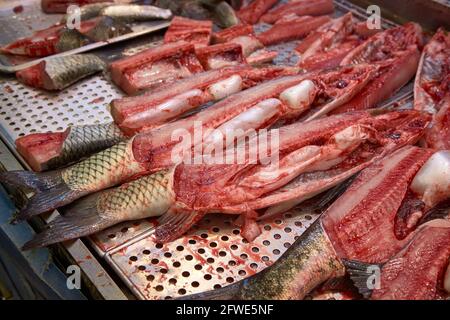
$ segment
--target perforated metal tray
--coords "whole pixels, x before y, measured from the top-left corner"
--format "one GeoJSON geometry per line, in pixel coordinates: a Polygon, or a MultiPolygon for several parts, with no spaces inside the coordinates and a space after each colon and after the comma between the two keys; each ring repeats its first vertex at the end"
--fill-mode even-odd
{"type": "MultiPolygon", "coordinates": [[[[261,225],[263,232],[252,244],[247,242],[239,235],[239,228],[233,224],[232,217],[223,215],[210,215],[205,218],[186,235],[177,240],[163,246],[155,244],[152,239],[153,220],[149,219],[123,223],[90,237],[91,245],[111,266],[137,296],[142,299],[162,299],[214,289],[242,279],[262,270],[274,262],[318,216],[311,207],[304,206],[261,225]]],[[[50,94],[24,86],[12,78],[0,78],[0,135],[19,159],[14,147],[14,140],[18,137],[29,133],[62,130],[72,125],[100,123],[111,121],[107,106],[112,99],[123,95],[104,75],[97,75],[78,83],[57,94],[50,94]]],[[[276,64],[295,64],[296,58],[291,52],[297,42],[274,46],[280,53],[276,64]]],[[[131,54],[152,44],[146,41],[139,43],[130,43],[101,54],[112,57],[116,54],[131,54]]],[[[386,103],[395,103],[408,107],[412,100],[412,87],[410,83],[386,103]]],[[[338,16],[351,10],[356,17],[363,19],[366,15],[365,11],[343,0],[335,1],[338,16]]],[[[393,22],[383,21],[383,28],[395,26],[393,22]]],[[[265,29],[267,25],[259,25],[257,31],[265,29]]]]}

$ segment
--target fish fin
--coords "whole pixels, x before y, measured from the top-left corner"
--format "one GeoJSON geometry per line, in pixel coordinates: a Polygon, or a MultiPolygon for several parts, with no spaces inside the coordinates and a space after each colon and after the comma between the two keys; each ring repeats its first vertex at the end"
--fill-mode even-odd
{"type": "Polygon", "coordinates": [[[15,171],[9,171],[0,173],[0,181],[12,186],[16,187],[20,187],[37,192],[42,192],[51,188],[57,185],[62,182],[61,176],[58,171],[53,171],[46,173],[36,173],[31,171],[21,170],[17,170],[15,171]]]}
{"type": "MultiPolygon", "coordinates": [[[[369,277],[374,276],[373,272],[369,271],[369,267],[378,264],[370,264],[357,261],[356,260],[342,259],[342,261],[351,280],[354,285],[358,290],[358,291],[363,297],[367,299],[371,296],[373,289],[369,289],[368,281],[370,281],[369,277]]],[[[377,265],[380,267],[381,269],[381,265],[377,265]]]]}
{"type": "Polygon", "coordinates": [[[11,171],[9,172],[0,173],[0,181],[4,182],[14,187],[20,187],[33,190],[35,193],[28,201],[25,207],[17,214],[15,221],[16,222],[28,219],[34,216],[54,209],[66,204],[68,199],[72,199],[77,192],[68,187],[61,177],[60,171],[54,171],[46,173],[36,173],[28,171],[11,171]]]}
{"type": "Polygon", "coordinates": [[[46,229],[41,233],[37,234],[34,238],[23,246],[22,250],[28,250],[33,248],[46,246],[55,243],[78,238],[97,232],[122,221],[100,215],[97,209],[97,201],[99,194],[95,194],[84,198],[68,206],[65,214],[57,217],[48,224],[46,229]]]}
{"type": "Polygon", "coordinates": [[[176,239],[182,235],[186,232],[198,221],[205,215],[198,212],[177,212],[170,210],[158,219],[158,226],[156,227],[154,235],[157,242],[161,243],[165,243],[176,239]]]}
{"type": "Polygon", "coordinates": [[[238,300],[239,292],[243,285],[246,280],[245,279],[240,281],[226,286],[218,289],[208,291],[190,295],[186,296],[179,297],[175,300],[238,300]]]}

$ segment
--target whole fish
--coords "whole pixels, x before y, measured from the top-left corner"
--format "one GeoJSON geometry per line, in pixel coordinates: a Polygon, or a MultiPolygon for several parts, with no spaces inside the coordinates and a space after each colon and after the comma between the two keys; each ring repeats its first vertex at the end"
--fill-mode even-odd
{"type": "MultiPolygon", "coordinates": [[[[426,163],[432,154],[431,150],[406,145],[363,170],[350,186],[305,233],[301,235],[275,263],[259,273],[229,286],[213,291],[194,295],[184,298],[191,299],[252,299],[256,300],[271,299],[302,299],[314,288],[330,279],[343,276],[346,272],[345,261],[354,260],[372,264],[384,263],[399,252],[411,239],[398,240],[393,231],[394,219],[412,180],[421,167],[426,163]]],[[[436,290],[430,286],[427,290],[436,290]]],[[[401,285],[407,286],[408,282],[401,285]]]]}
{"type": "MultiPolygon", "coordinates": [[[[114,5],[114,2],[100,2],[98,3],[94,3],[85,5],[79,8],[79,12],[76,12],[76,14],[80,13],[78,14],[80,15],[76,17],[80,19],[80,21],[91,19],[96,17],[100,15],[101,10],[109,6],[114,5]]],[[[65,24],[66,23],[72,19],[74,19],[75,18],[75,11],[74,13],[68,13],[61,18],[61,23],[65,24]]]]}
{"type": "MultiPolygon", "coordinates": [[[[279,169],[272,171],[271,166],[236,164],[219,164],[203,165],[181,164],[170,170],[166,170],[159,176],[141,178],[118,188],[107,190],[75,202],[68,219],[66,214],[55,220],[55,225],[32,241],[27,247],[41,246],[90,234],[90,225],[103,229],[119,222],[163,214],[155,231],[155,237],[158,242],[166,242],[178,237],[185,232],[208,212],[225,212],[229,214],[236,214],[269,208],[260,220],[289,209],[299,203],[335,186],[369,165],[376,158],[376,154],[387,152],[403,144],[416,142],[427,122],[418,112],[408,112],[371,116],[366,112],[329,117],[304,124],[299,123],[281,128],[279,154],[284,155],[279,162],[279,169]],[[422,128],[409,129],[410,123],[420,123],[422,128]],[[393,133],[389,134],[394,127],[397,132],[395,136],[402,135],[402,139],[395,139],[393,133]],[[169,182],[163,187],[155,189],[154,186],[161,186],[160,179],[169,182]],[[393,137],[374,142],[380,137],[388,135],[393,137]],[[126,206],[109,206],[122,201],[126,206]],[[327,141],[322,144],[316,141],[327,141]]],[[[261,123],[255,128],[265,127],[268,119],[273,119],[282,106],[278,99],[267,99],[221,126],[223,130],[236,128],[245,129],[246,121],[252,115],[252,121],[261,123]]],[[[259,226],[246,214],[242,234],[250,241],[258,235],[259,226]]],[[[212,134],[203,139],[206,144],[220,141],[212,134]]],[[[259,144],[249,142],[248,153],[259,144]]]]}
{"type": "Polygon", "coordinates": [[[222,28],[227,28],[239,24],[239,20],[233,8],[225,1],[216,1],[204,0],[201,2],[208,6],[212,9],[215,22],[222,28]]]}
{"type": "Polygon", "coordinates": [[[115,5],[111,6],[108,6],[102,9],[99,14],[103,16],[108,16],[117,19],[131,21],[145,21],[159,19],[169,19],[172,17],[172,13],[169,9],[164,9],[149,5],[115,5]]]}
{"type": "Polygon", "coordinates": [[[78,54],[74,55],[48,58],[33,66],[16,72],[17,79],[27,85],[48,90],[61,90],[67,87],[81,79],[95,73],[106,69],[106,63],[96,56],[91,54],[78,54]]]}

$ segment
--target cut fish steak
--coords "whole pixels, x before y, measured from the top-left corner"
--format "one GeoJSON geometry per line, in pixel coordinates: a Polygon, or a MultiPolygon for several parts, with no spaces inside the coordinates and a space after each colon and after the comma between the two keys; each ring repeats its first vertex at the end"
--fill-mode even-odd
{"type": "Polygon", "coordinates": [[[210,43],[212,31],[212,21],[206,20],[202,21],[189,19],[187,18],[176,16],[172,20],[170,25],[164,36],[164,42],[166,43],[177,42],[182,40],[193,44],[197,47],[207,46],[210,43]]]}
{"type": "MultiPolygon", "coordinates": [[[[243,162],[231,163],[192,164],[188,158],[173,169],[139,179],[115,189],[108,190],[75,202],[70,212],[52,223],[49,229],[27,244],[26,248],[46,245],[78,236],[83,236],[121,221],[163,214],[155,231],[157,242],[165,242],[179,237],[208,212],[218,212],[244,215],[243,235],[251,240],[259,234],[255,220],[258,215],[255,210],[274,206],[289,201],[300,202],[332,187],[353,175],[371,163],[381,154],[387,153],[405,144],[417,142],[430,118],[416,111],[404,111],[374,116],[364,112],[333,116],[303,124],[299,123],[269,131],[267,136],[271,137],[279,129],[279,148],[268,151],[269,158],[279,153],[279,162],[264,163],[264,155],[260,155],[254,163],[250,155],[264,144],[258,135],[243,143],[246,147],[243,162]],[[130,199],[143,199],[138,201],[124,201],[125,206],[115,207],[110,205],[123,198],[130,199]],[[160,180],[167,181],[161,186],[160,180]]],[[[281,102],[276,99],[266,99],[247,111],[265,115],[259,123],[264,127],[267,122],[281,106],[281,102]]],[[[245,112],[228,123],[229,128],[247,122],[245,112]]],[[[242,149],[243,145],[239,143],[224,154],[242,149]]]]}
{"type": "MultiPolygon", "coordinates": [[[[301,105],[290,104],[288,94],[287,104],[273,105],[281,111],[276,113],[279,121],[294,118],[305,110],[305,106],[311,103],[311,107],[320,110],[326,110],[331,109],[348,100],[354,93],[361,88],[361,82],[367,81],[374,70],[371,66],[360,65],[352,67],[343,67],[341,74],[353,79],[347,87],[339,88],[334,80],[340,73],[334,70],[334,77],[328,73],[299,75],[279,78],[234,94],[218,102],[212,106],[187,118],[169,123],[157,129],[138,134],[128,141],[120,143],[72,166],[59,170],[39,174],[23,171],[13,171],[1,174],[1,178],[10,183],[26,186],[35,190],[36,194],[31,198],[26,207],[20,214],[19,218],[27,218],[67,204],[85,195],[122,183],[135,177],[171,167],[178,160],[174,159],[173,148],[179,144],[180,140],[177,134],[183,133],[194,136],[192,140],[188,140],[191,147],[200,143],[203,138],[202,134],[194,134],[195,131],[209,132],[245,112],[264,100],[275,98],[286,99],[281,96],[285,90],[296,86],[303,81],[311,82],[317,80],[317,87],[309,85],[300,87],[301,90],[307,89],[308,91],[298,96],[305,96],[314,93],[316,97],[320,98],[329,91],[335,95],[321,103],[315,99],[307,101],[302,99],[301,105]],[[321,85],[329,83],[330,87],[321,85]]],[[[258,125],[266,125],[265,116],[273,118],[274,113],[255,113],[263,117],[257,121],[247,120],[243,123],[248,129],[248,123],[252,122],[258,125]]]]}
{"type": "Polygon", "coordinates": [[[242,64],[246,63],[246,60],[243,54],[242,50],[242,46],[236,43],[225,43],[223,44],[218,44],[200,48],[196,49],[196,55],[205,70],[218,69],[226,66],[242,64]]]}
{"type": "Polygon", "coordinates": [[[295,15],[285,16],[279,20],[268,30],[257,35],[258,40],[265,45],[271,45],[282,42],[303,38],[309,34],[312,31],[318,28],[326,23],[330,22],[331,18],[327,16],[311,17],[313,16],[304,16],[300,17],[295,15]]]}
{"type": "Polygon", "coordinates": [[[317,16],[329,14],[334,11],[334,6],[332,0],[317,0],[313,1],[307,0],[295,0],[281,5],[268,12],[261,17],[261,22],[271,23],[271,24],[275,23],[284,17],[290,14],[294,14],[298,16],[317,16]]]}
{"type": "Polygon", "coordinates": [[[441,28],[436,33],[430,41],[424,48],[419,65],[414,88],[414,108],[428,112],[434,115],[432,126],[425,136],[425,140],[428,147],[439,149],[450,149],[450,36],[445,30],[441,28]]]}
{"type": "Polygon", "coordinates": [[[279,0],[254,0],[249,4],[238,11],[238,16],[241,21],[252,25],[257,23],[261,16],[265,13],[272,7],[277,4],[279,0]]]}
{"type": "Polygon", "coordinates": [[[67,87],[81,79],[95,73],[106,69],[106,65],[100,58],[91,54],[80,55],[82,54],[59,57],[51,57],[31,67],[16,72],[16,76],[18,80],[27,85],[48,90],[61,90],[67,87]]]}
{"type": "Polygon", "coordinates": [[[110,66],[112,80],[122,89],[129,94],[135,94],[141,91],[150,89],[165,83],[189,76],[196,73],[203,71],[203,67],[198,60],[195,54],[194,45],[186,42],[179,42],[177,43],[170,43],[143,51],[137,54],[113,62],[110,66]]]}

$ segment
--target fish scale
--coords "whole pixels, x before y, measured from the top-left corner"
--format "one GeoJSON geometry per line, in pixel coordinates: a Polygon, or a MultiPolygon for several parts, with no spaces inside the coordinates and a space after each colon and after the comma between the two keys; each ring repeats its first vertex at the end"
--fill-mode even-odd
{"type": "Polygon", "coordinates": [[[123,177],[123,174],[128,175],[125,171],[127,167],[127,162],[130,160],[129,155],[131,145],[131,142],[122,142],[110,148],[98,153],[79,163],[62,171],[62,177],[67,186],[72,190],[83,192],[86,191],[98,190],[100,180],[101,181],[113,181],[113,185],[118,182],[118,177],[123,177]]]}
{"type": "MultiPolygon", "coordinates": [[[[168,188],[171,178],[169,172],[165,170],[133,181],[119,188],[125,192],[106,191],[102,194],[96,206],[98,213],[101,215],[106,213],[118,219],[120,219],[129,213],[129,209],[132,209],[132,213],[139,213],[142,208],[146,212],[152,212],[153,208],[151,204],[156,204],[162,202],[166,202],[167,207],[172,203],[172,193],[168,188]]],[[[154,210],[155,214],[159,210],[154,210]]]]}
{"type": "Polygon", "coordinates": [[[60,166],[77,160],[80,154],[91,154],[107,148],[118,143],[126,140],[127,138],[117,126],[113,123],[108,123],[104,124],[79,126],[70,127],[70,131],[62,146],[62,150],[59,156],[51,159],[46,163],[45,170],[46,170],[60,166]]]}

